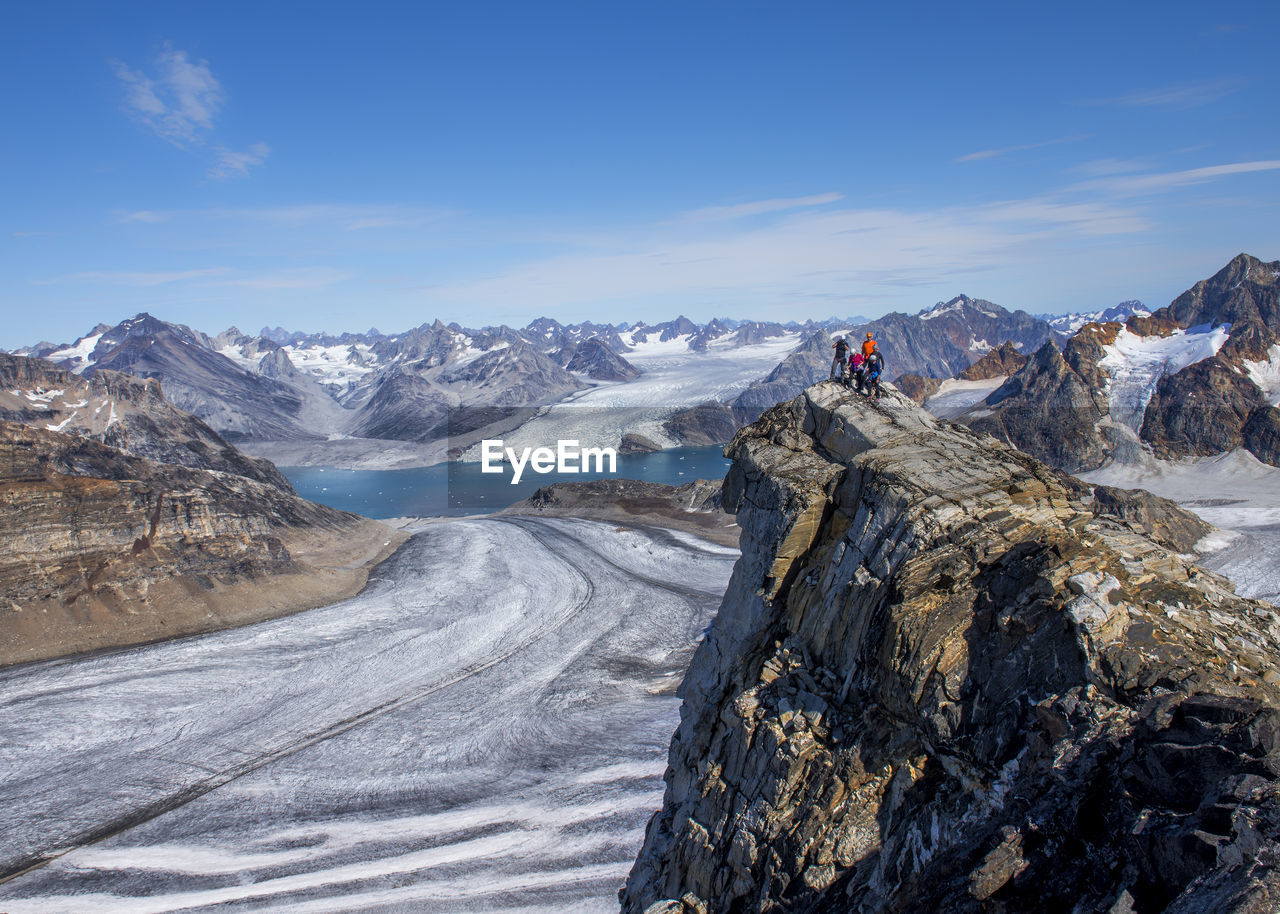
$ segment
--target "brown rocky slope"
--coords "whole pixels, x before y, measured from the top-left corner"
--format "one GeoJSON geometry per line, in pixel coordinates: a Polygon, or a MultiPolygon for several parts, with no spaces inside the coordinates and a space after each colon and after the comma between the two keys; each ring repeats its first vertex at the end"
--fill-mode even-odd
{"type": "MultiPolygon", "coordinates": [[[[330,603],[354,594],[364,585],[369,567],[397,547],[405,535],[373,521],[298,499],[272,465],[242,456],[210,431],[210,439],[168,440],[159,425],[147,431],[145,451],[164,453],[175,450],[189,463],[206,448],[215,469],[203,469],[139,457],[90,437],[0,419],[0,666],[228,627],[330,603]],[[255,478],[226,469],[241,466],[255,478]]],[[[108,434],[127,428],[114,422],[108,434]]]]}
{"type": "Polygon", "coordinates": [[[1262,912],[1280,905],[1280,622],[1273,607],[1236,597],[1230,586],[1122,523],[1087,508],[1081,485],[993,439],[933,418],[891,390],[877,406],[824,382],[742,430],[725,451],[735,460],[724,486],[726,508],[738,512],[742,553],[718,616],[685,677],[682,721],[672,743],[665,798],[621,897],[626,912],[903,911],[1262,912]]]}

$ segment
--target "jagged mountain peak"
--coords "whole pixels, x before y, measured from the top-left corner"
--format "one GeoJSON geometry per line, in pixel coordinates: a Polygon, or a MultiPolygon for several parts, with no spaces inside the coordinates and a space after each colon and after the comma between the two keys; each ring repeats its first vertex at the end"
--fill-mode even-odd
{"type": "Polygon", "coordinates": [[[983,299],[976,299],[962,293],[947,301],[936,303],[933,307],[919,312],[916,316],[926,320],[938,317],[947,314],[963,313],[967,310],[977,312],[988,317],[997,317],[1011,314],[1005,308],[983,299]]]}

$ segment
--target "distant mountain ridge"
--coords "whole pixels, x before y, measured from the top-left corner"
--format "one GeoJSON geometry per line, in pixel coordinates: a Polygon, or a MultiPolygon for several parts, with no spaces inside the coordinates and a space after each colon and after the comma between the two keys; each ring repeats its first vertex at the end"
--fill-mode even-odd
{"type": "Polygon", "coordinates": [[[791,337],[794,350],[731,396],[709,387],[721,414],[707,427],[676,421],[698,441],[714,433],[716,441],[775,402],[827,375],[832,335],[875,334],[886,357],[889,379],[910,371],[946,379],[1006,343],[1025,354],[1057,335],[1047,322],[964,294],[913,315],[891,314],[873,321],[857,318],[777,322],[723,318],[698,324],[683,316],[659,324],[585,322],[567,325],[544,316],[519,329],[504,326],[472,329],[438,320],[398,333],[308,333],[265,327],[255,336],[232,327],[213,336],[142,313],[115,326],[101,324],[71,345],[42,344],[20,352],[47,358],[71,371],[88,377],[101,370],[116,370],[158,380],[174,403],[202,418],[220,433],[247,446],[257,442],[317,442],[305,449],[308,463],[330,441],[370,439],[425,443],[511,429],[538,409],[603,384],[625,385],[643,378],[643,368],[628,359],[634,354],[645,364],[728,357],[737,348],[766,346],[791,337]]]}

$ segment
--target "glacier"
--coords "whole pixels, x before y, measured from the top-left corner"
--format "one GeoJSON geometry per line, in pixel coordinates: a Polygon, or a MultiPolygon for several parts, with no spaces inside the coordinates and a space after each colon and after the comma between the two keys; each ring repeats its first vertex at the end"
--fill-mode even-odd
{"type": "Polygon", "coordinates": [[[673,688],[720,601],[737,553],[688,536],[567,519],[485,518],[427,524],[374,573],[366,590],[349,601],[252,626],[113,652],[0,670],[0,748],[6,774],[0,792],[0,907],[7,912],[223,910],[612,910],[650,813],[661,801],[667,744],[679,717],[673,688]]]}

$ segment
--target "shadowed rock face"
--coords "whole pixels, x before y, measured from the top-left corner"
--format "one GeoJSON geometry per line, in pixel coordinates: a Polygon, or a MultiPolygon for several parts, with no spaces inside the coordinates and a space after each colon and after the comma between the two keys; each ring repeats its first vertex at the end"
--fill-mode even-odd
{"type": "Polygon", "coordinates": [[[936,378],[928,377],[912,373],[908,373],[899,376],[894,384],[901,392],[918,405],[921,405],[940,388],[942,381],[936,378]]]}
{"type": "Polygon", "coordinates": [[[1197,283],[1167,306],[1151,315],[1153,319],[1171,321],[1179,327],[1187,328],[1208,323],[1230,323],[1237,356],[1256,359],[1266,358],[1266,348],[1280,338],[1280,261],[1265,262],[1246,254],[1239,254],[1213,277],[1197,283]]]}
{"type": "MultiPolygon", "coordinates": [[[[1275,412],[1255,384],[1219,353],[1161,380],[1146,409],[1140,434],[1158,456],[1209,455],[1221,453],[1241,445],[1244,439],[1244,431],[1256,414],[1260,421],[1275,412]]],[[[1254,453],[1259,459],[1274,465],[1280,463],[1280,451],[1267,447],[1264,439],[1254,453]]]]}
{"type": "Polygon", "coordinates": [[[626,381],[638,377],[640,373],[634,366],[612,350],[602,340],[593,337],[567,347],[561,354],[565,359],[565,368],[570,371],[584,372],[590,377],[597,380],[626,381]]]}
{"type": "Polygon", "coordinates": [[[1229,584],[1078,500],[1085,490],[1034,459],[953,424],[939,422],[890,390],[877,406],[823,382],[741,431],[725,451],[735,461],[723,486],[726,509],[738,512],[742,553],[715,623],[686,674],[681,725],[672,742],[666,796],[622,895],[626,912],[1191,911],[1272,911],[1280,897],[1280,669],[1280,621],[1272,607],[1235,597],[1229,584]]]}
{"type": "Polygon", "coordinates": [[[1009,376],[1021,369],[1029,359],[1020,353],[1012,341],[1006,341],[1003,345],[993,350],[955,376],[959,379],[974,381],[1009,376]]]}
{"type": "Polygon", "coordinates": [[[963,416],[961,420],[978,432],[992,435],[1056,467],[1072,472],[1098,468],[1108,457],[1107,443],[1098,425],[1108,410],[1105,396],[1069,364],[1053,342],[1046,342],[1023,367],[980,405],[963,416]]]}
{"type": "Polygon", "coordinates": [[[1215,529],[1196,515],[1173,502],[1142,489],[1125,489],[1102,485],[1093,486],[1090,506],[1095,515],[1104,515],[1128,524],[1157,543],[1181,553],[1192,553],[1200,540],[1215,529]]]}

